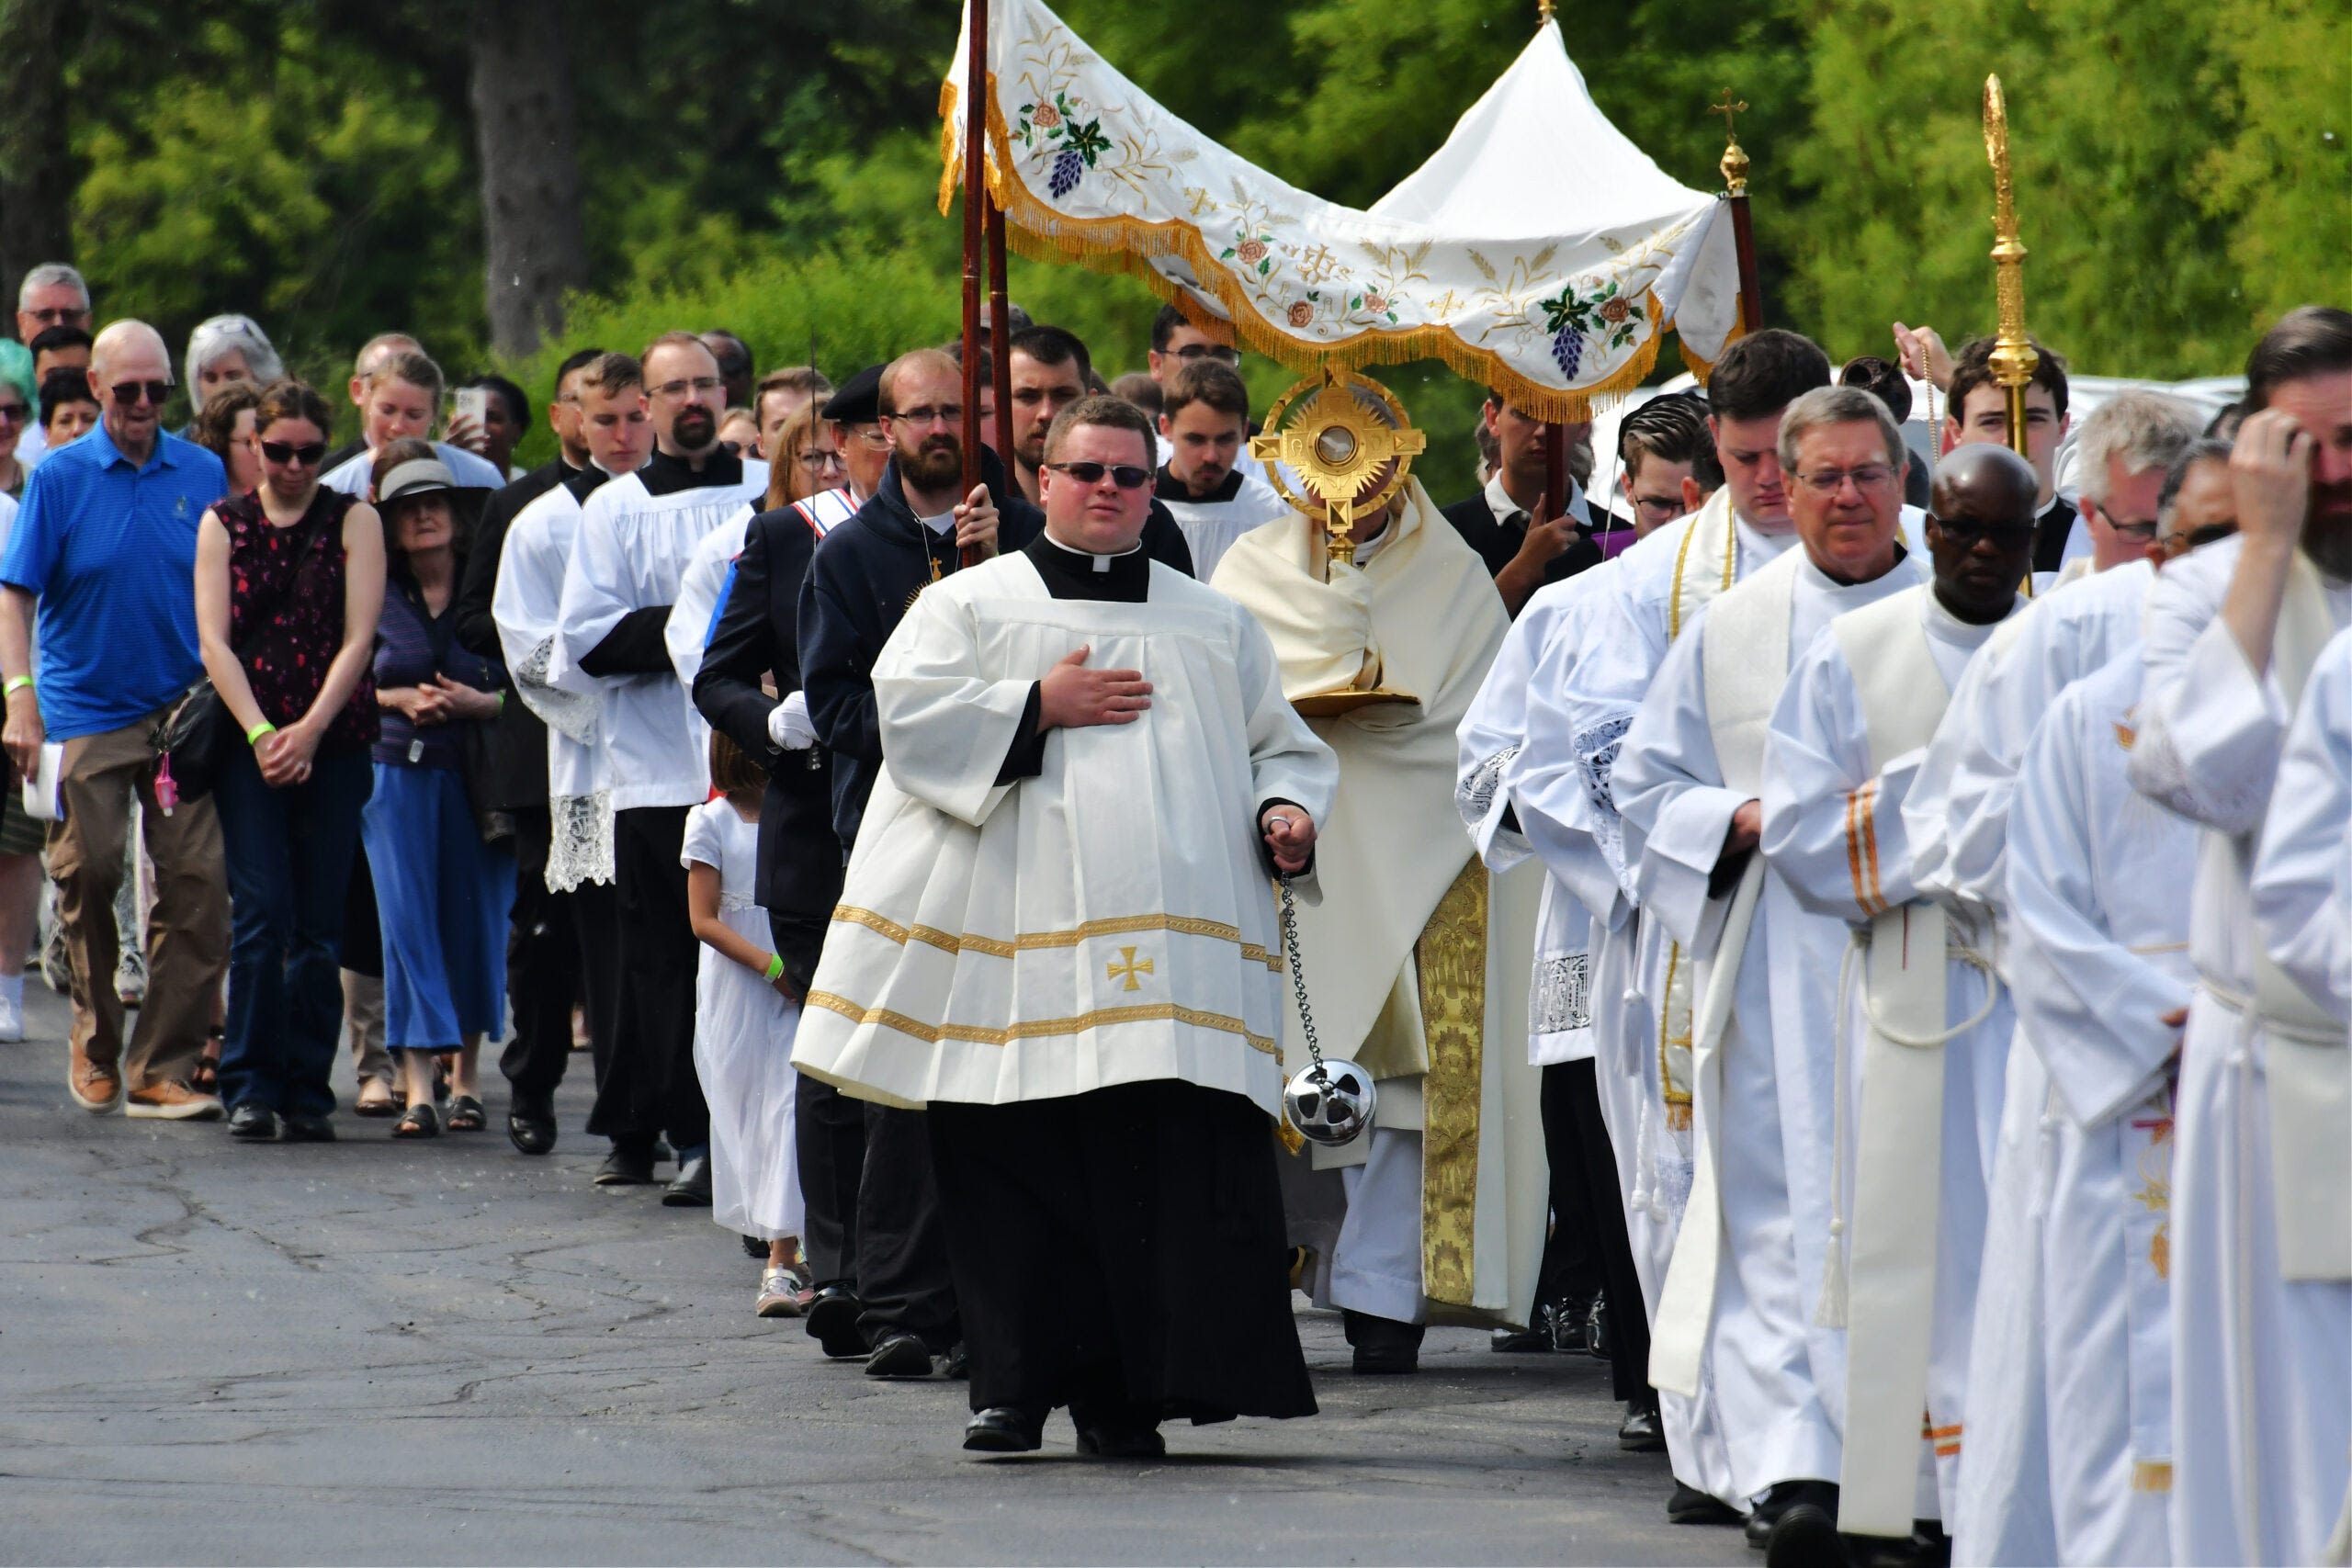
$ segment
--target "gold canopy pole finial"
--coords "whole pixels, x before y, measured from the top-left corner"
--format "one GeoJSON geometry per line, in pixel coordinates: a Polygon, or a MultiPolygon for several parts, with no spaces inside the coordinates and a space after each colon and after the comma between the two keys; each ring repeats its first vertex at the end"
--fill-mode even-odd
{"type": "Polygon", "coordinates": [[[2015,207],[2005,95],[1997,73],[1987,77],[1984,91],[1984,123],[1986,152],[1995,175],[1996,208],[1994,217],[1996,241],[1990,254],[1996,265],[1997,321],[1996,344],[1987,364],[1995,382],[2004,389],[2009,446],[2021,457],[2027,456],[2026,393],[2039,365],[2039,356],[2027,335],[2021,265],[2029,252],[2019,240],[2015,207]]]}
{"type": "Polygon", "coordinates": [[[1750,107],[1744,100],[1735,101],[1730,87],[1724,86],[1720,101],[1709,107],[1707,112],[1724,116],[1726,130],[1726,145],[1719,164],[1733,222],[1736,256],[1739,276],[1742,325],[1747,332],[1759,331],[1764,325],[1759,274],[1757,266],[1747,194],[1749,158],[1736,140],[1736,117],[1750,107]]]}
{"type": "Polygon", "coordinates": [[[1554,19],[1555,7],[1555,0],[1538,0],[1538,19],[1539,28],[1551,23],[1554,19]]]}

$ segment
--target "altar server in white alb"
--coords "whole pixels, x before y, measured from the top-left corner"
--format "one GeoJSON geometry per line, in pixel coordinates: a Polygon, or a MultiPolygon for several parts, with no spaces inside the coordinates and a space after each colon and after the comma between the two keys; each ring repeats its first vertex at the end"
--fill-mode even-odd
{"type": "Polygon", "coordinates": [[[1083,1451],[1136,1459],[1162,1452],[1161,1420],[1306,1416],[1315,1409],[1291,1314],[1275,1160],[1283,1077],[1275,1051],[1287,1005],[1272,875],[1295,875],[1312,897],[1315,845],[1338,781],[1333,755],[1288,705],[1268,635],[1234,602],[1147,558],[1137,544],[1148,513],[1152,432],[1147,416],[1116,398],[1086,397],[1057,416],[1044,451],[1046,531],[1026,548],[929,585],[886,644],[873,673],[883,758],[793,1050],[798,1067],[858,1097],[925,1110],[971,1366],[969,1450],[1035,1450],[1049,1410],[1069,1404],[1083,1451]]]}
{"type": "Polygon", "coordinates": [[[549,683],[592,681],[601,708],[596,739],[614,815],[615,866],[620,921],[630,947],[619,986],[618,1035],[589,1122],[590,1133],[611,1138],[614,1149],[595,1179],[603,1185],[641,1184],[651,1180],[655,1140],[666,1133],[681,1164],[663,1201],[684,1207],[708,1203],[707,1114],[691,1059],[697,948],[689,922],[681,850],[687,811],[707,795],[708,778],[700,729],[663,637],[685,565],[701,540],[766,490],[766,465],[740,458],[717,439],[721,388],[715,358],[693,333],[672,333],[650,344],[642,363],[656,449],[643,468],[596,488],[584,501],[561,597],[549,683]]]}
{"type": "Polygon", "coordinates": [[[580,472],[528,502],[509,525],[499,560],[492,607],[501,647],[519,697],[548,727],[549,842],[544,878],[550,892],[571,894],[582,961],[583,1000],[597,1077],[601,1081],[615,1039],[617,980],[623,967],[614,883],[612,809],[598,744],[599,697],[594,679],[577,673],[562,686],[552,682],[564,574],[573,553],[582,500],[616,475],[634,473],[650,454],[652,438],[639,362],[633,356],[607,352],[582,368],[576,379],[582,437],[590,459],[580,472]]]}
{"type": "Polygon", "coordinates": [[[1670,649],[1617,758],[1613,787],[1641,905],[1692,958],[1696,1175],[1657,1314],[1651,1373],[1661,1387],[1691,1392],[1703,1357],[1711,1363],[1738,1493],[1784,1504],[1773,1533],[1775,1561],[1799,1551],[1807,1533],[1834,1544],[1842,1369],[1840,1337],[1813,1321],[1830,1210],[1821,1175],[1805,1186],[1806,1206],[1792,1205],[1790,1167],[1826,1174],[1831,1164],[1830,1129],[1815,1113],[1834,1091],[1825,1041],[1835,1036],[1838,971],[1849,934],[1842,919],[1809,910],[1758,856],[1766,729],[1792,667],[1833,617],[1918,588],[1920,570],[1900,547],[1902,435],[1881,401],[1856,388],[1822,388],[1798,398],[1782,416],[1777,444],[1800,545],[1717,596],[1670,649]]]}
{"type": "MultiPolygon", "coordinates": [[[[1284,692],[1338,755],[1342,783],[1320,837],[1322,905],[1298,911],[1298,931],[1322,1050],[1355,1059],[1379,1084],[1373,1130],[1341,1148],[1310,1145],[1316,1185],[1345,1187],[1345,1219],[1310,1280],[1317,1302],[1340,1307],[1356,1371],[1376,1375],[1413,1373],[1428,1322],[1523,1327],[1532,1314],[1544,1233],[1546,1182],[1537,1078],[1524,1050],[1534,917],[1542,883],[1532,866],[1493,875],[1449,821],[1456,778],[1456,732],[1510,624],[1477,557],[1410,479],[1385,502],[1361,506],[1340,558],[1332,559],[1322,524],[1299,513],[1246,535],[1226,553],[1214,585],[1250,612],[1273,641],[1284,692]]],[[[1307,1065],[1304,1038],[1295,1021],[1285,1027],[1284,1065],[1294,1073],[1307,1065]]],[[[1373,472],[1358,493],[1368,499],[1394,470],[1373,472]]]]}
{"type": "MultiPolygon", "coordinates": [[[[2069,560],[2049,590],[1997,628],[1956,687],[1904,809],[1916,880],[1923,894],[1951,901],[1991,923],[1990,956],[2005,985],[2009,983],[2006,864],[2011,799],[2023,747],[2061,691],[2137,642],[2139,614],[2154,572],[2148,558],[2158,529],[2158,502],[2170,464],[2197,436],[2195,412],[2174,398],[2130,391],[2105,403],[2081,424],[2077,448],[2085,487],[2076,505],[2092,553],[2069,560]]],[[[1986,1240],[1974,1329],[1967,1430],[1951,1531],[1962,1562],[2039,1562],[2055,1559],[2040,1328],[2044,1112],[2051,1089],[2040,1055],[2011,1051],[1988,1187],[1986,1240]]]]}
{"type": "Polygon", "coordinates": [[[2316,1562],[2337,1519],[2352,1460],[2352,1189],[2342,1160],[2352,1141],[2344,1022],[2267,953],[2248,887],[2290,720],[2326,640],[2352,620],[2352,311],[2305,306],[2280,319],[2248,357],[2247,416],[2232,457],[2240,534],[2167,567],[2149,599],[2139,733],[2130,763],[2134,786],[2204,828],[2191,903],[2191,955],[2199,978],[2185,1040],[2177,1109],[2172,1243],[2176,1355],[2173,1554],[2181,1563],[2316,1562]]]}
{"type": "Polygon", "coordinates": [[[1209,581],[1226,550],[1245,533],[1291,514],[1291,509],[1261,477],[1258,464],[1242,462],[1250,431],[1248,389],[1236,370],[1214,358],[1190,362],[1163,382],[1159,431],[1169,445],[1170,457],[1156,477],[1156,494],[1182,531],[1198,581],[1209,581]]]}
{"type": "MultiPolygon", "coordinates": [[[[1576,807],[1564,792],[1555,797],[1565,813],[1583,815],[1595,842],[1631,899],[1634,875],[1613,794],[1612,773],[1621,747],[1668,649],[1713,599],[1779,558],[1796,543],[1788,484],[1777,442],[1786,406],[1832,381],[1829,361],[1818,345],[1793,333],[1769,329],[1742,338],[1726,350],[1709,382],[1710,425],[1724,482],[1703,507],[1624,550],[1557,697],[1555,716],[1545,721],[1563,784],[1580,781],[1587,801],[1576,807]]],[[[1643,1111],[1649,1127],[1637,1145],[1633,1229],[1638,1256],[1654,1293],[1662,1285],[1692,1179],[1690,1082],[1691,959],[1659,921],[1642,917],[1631,931],[1630,989],[1646,999],[1638,1058],[1648,1091],[1643,1111]]],[[[1752,1500],[1737,1489],[1709,1393],[1695,1401],[1662,1391],[1661,1410],[1678,1481],[1736,1506],[1752,1500]]],[[[1769,1493],[1753,1499],[1746,1527],[1749,1543],[1760,1548],[1796,1493],[1769,1493]]],[[[1826,1192],[1795,1201],[1827,1208],[1826,1192]]]]}
{"type": "Polygon", "coordinates": [[[1990,967],[1984,921],[1918,893],[1902,811],[1928,743],[1969,660],[2018,605],[2033,538],[2034,471],[2011,452],[1986,445],[1950,454],[1937,472],[1927,534],[1934,581],[1832,620],[1792,671],[1770,725],[1762,799],[1762,852],[1802,904],[1852,926],[1851,1004],[1839,1011],[1832,1099],[1837,1168],[1819,1317],[1847,1329],[1838,1523],[1849,1535],[1934,1538],[1937,1521],[1951,1518],[1976,1277],[1982,1258],[1984,1190],[2012,1019],[1990,967]]]}

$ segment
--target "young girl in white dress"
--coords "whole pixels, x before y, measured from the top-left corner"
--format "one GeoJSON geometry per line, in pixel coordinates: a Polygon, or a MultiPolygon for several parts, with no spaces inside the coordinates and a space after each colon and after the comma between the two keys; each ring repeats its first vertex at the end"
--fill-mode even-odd
{"type": "Polygon", "coordinates": [[[718,795],[689,813],[682,851],[693,931],[704,946],[698,969],[694,1056],[709,1110],[714,1219],[719,1225],[769,1244],[755,1310],[763,1317],[798,1315],[809,1285],[796,1256],[804,1211],[794,1136],[797,1072],[790,1060],[799,1010],[775,953],[767,913],[753,901],[761,802],[765,782],[759,767],[721,732],[711,734],[709,773],[718,795]]]}

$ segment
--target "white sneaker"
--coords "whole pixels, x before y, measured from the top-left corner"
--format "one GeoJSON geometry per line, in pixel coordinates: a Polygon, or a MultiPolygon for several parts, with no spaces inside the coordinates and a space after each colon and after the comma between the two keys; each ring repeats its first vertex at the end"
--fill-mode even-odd
{"type": "Polygon", "coordinates": [[[22,1004],[20,998],[11,998],[0,993],[0,1043],[19,1043],[24,1037],[22,1004]]]}

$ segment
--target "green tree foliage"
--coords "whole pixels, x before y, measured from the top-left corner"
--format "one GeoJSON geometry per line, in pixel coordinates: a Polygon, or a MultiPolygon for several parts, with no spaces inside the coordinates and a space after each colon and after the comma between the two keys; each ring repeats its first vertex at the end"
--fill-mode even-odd
{"type": "MultiPolygon", "coordinates": [[[[1725,85],[1754,107],[1744,119],[1769,315],[1821,337],[1835,356],[1887,350],[1892,320],[1932,321],[1956,341],[1991,324],[1990,186],[1977,117],[1983,75],[1998,70],[2010,93],[2031,326],[2086,370],[2174,377],[2235,370],[2254,333],[2294,302],[2346,299],[2352,237],[2352,17],[2335,0],[1948,0],[1926,8],[1877,0],[1684,0],[1680,5],[1565,8],[1563,33],[1600,106],[1676,178],[1713,189],[1722,127],[1704,108],[1725,85]]],[[[77,239],[107,314],[141,312],[175,334],[223,308],[256,313],[303,367],[328,378],[366,335],[393,325],[417,330],[453,371],[481,363],[481,219],[465,93],[464,7],[451,0],[219,0],[193,28],[161,5],[91,0],[89,42],[73,67],[77,239]]],[[[819,356],[834,375],[956,330],[960,225],[937,215],[937,90],[957,28],[951,0],[746,0],[689,7],[570,0],[594,288],[560,341],[514,370],[537,392],[560,355],[589,342],[630,348],[671,325],[725,325],[747,337],[763,366],[819,356]]],[[[1147,92],[1284,178],[1348,203],[1367,203],[1418,164],[1529,39],[1533,0],[1298,0],[1063,1],[1066,19],[1147,92]]],[[[1135,282],[1016,260],[1013,297],[1084,335],[1106,376],[1141,367],[1155,299],[1135,282]]],[[[1436,438],[1423,471],[1442,492],[1465,482],[1476,392],[1433,365],[1385,371],[1436,438]]],[[[1261,402],[1292,378],[1254,357],[1245,369],[1261,402]]]]}

